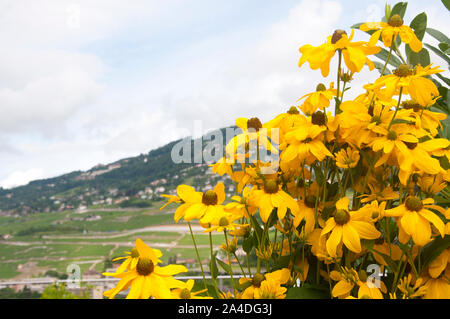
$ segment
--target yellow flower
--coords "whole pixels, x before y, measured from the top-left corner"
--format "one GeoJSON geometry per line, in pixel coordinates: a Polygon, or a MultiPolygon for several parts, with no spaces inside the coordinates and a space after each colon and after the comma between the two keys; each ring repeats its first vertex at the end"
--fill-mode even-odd
{"type": "Polygon", "coordinates": [[[423,279],[419,278],[413,282],[413,278],[410,273],[407,276],[401,279],[399,284],[398,285],[399,290],[403,293],[403,299],[411,299],[420,297],[426,294],[426,288],[423,284],[423,279]]]}
{"type": "Polygon", "coordinates": [[[450,264],[447,263],[447,266],[440,276],[436,277],[432,277],[425,273],[424,280],[425,282],[423,287],[427,290],[423,298],[426,299],[450,299],[450,264]]]}
{"type": "Polygon", "coordinates": [[[280,145],[280,149],[284,149],[280,158],[281,162],[289,162],[295,160],[301,164],[305,161],[308,165],[317,160],[322,161],[328,156],[333,157],[333,156],[323,143],[323,133],[326,129],[326,127],[321,127],[317,125],[309,124],[311,125],[296,128],[286,133],[285,137],[286,145],[280,145]]]}
{"type": "Polygon", "coordinates": [[[353,29],[349,38],[344,30],[336,30],[333,35],[328,37],[325,43],[317,47],[310,45],[303,45],[299,50],[302,55],[299,61],[299,67],[301,67],[307,60],[312,70],[320,68],[323,76],[327,77],[329,73],[329,67],[330,61],[338,50],[342,53],[346,66],[352,73],[360,72],[364,65],[367,64],[370,70],[374,70],[374,64],[365,56],[378,53],[381,49],[380,47],[368,46],[366,42],[351,42],[354,35],[354,31],[353,29]]]}
{"type": "Polygon", "coordinates": [[[172,297],[172,299],[212,299],[212,297],[206,296],[198,296],[198,295],[207,291],[207,289],[204,289],[196,292],[192,292],[192,289],[194,285],[194,280],[190,279],[185,283],[181,284],[180,283],[180,287],[176,288],[171,291],[172,297]]]}
{"type": "Polygon", "coordinates": [[[283,219],[287,212],[288,207],[294,216],[298,214],[298,205],[296,201],[288,194],[281,189],[282,185],[278,183],[276,179],[265,179],[262,189],[252,189],[248,200],[251,206],[258,206],[261,219],[265,224],[268,220],[268,219],[274,208],[277,208],[277,215],[279,219],[283,219]]]}
{"type": "Polygon", "coordinates": [[[356,166],[360,158],[359,151],[357,150],[352,149],[351,147],[346,147],[348,148],[344,150],[344,149],[340,150],[336,155],[335,153],[336,161],[336,166],[346,169],[353,168],[356,166]]]}
{"type": "MultiPolygon", "coordinates": [[[[241,128],[243,132],[233,137],[228,143],[225,148],[227,162],[229,158],[234,158],[238,151],[240,147],[244,147],[245,149],[244,153],[247,154],[251,151],[257,152],[256,151],[259,147],[263,147],[274,154],[278,154],[278,149],[272,145],[271,136],[272,131],[267,123],[263,125],[258,118],[254,117],[249,119],[245,118],[240,118],[236,119],[235,123],[237,127],[241,128]],[[255,150],[250,150],[249,149],[250,143],[252,140],[255,144],[255,150]]],[[[277,143],[279,141],[274,141],[277,143]]]]}
{"type": "Polygon", "coordinates": [[[259,289],[255,291],[254,296],[255,299],[283,299],[287,296],[285,294],[287,290],[287,288],[286,287],[282,287],[279,282],[268,280],[266,280],[261,283],[261,285],[259,289]]]}
{"type": "Polygon", "coordinates": [[[254,215],[257,209],[257,207],[249,206],[247,203],[247,199],[250,193],[250,188],[246,186],[243,190],[243,192],[242,196],[240,196],[236,195],[231,197],[232,202],[228,203],[224,208],[225,211],[230,213],[238,218],[249,218],[250,215],[254,215]]]}
{"type": "Polygon", "coordinates": [[[322,229],[321,236],[323,236],[331,232],[326,243],[326,248],[331,257],[337,257],[336,253],[338,246],[342,243],[350,250],[356,253],[361,253],[361,246],[360,239],[377,239],[381,234],[371,223],[367,222],[365,212],[361,211],[349,211],[348,206],[350,201],[348,197],[342,197],[336,204],[336,210],[335,215],[327,220],[324,228],[322,229]]]}
{"type": "Polygon", "coordinates": [[[378,41],[381,35],[383,43],[386,47],[390,47],[392,45],[392,41],[395,41],[398,34],[403,42],[409,44],[411,48],[414,52],[419,52],[422,48],[422,43],[417,37],[414,32],[410,27],[403,24],[403,20],[401,16],[395,13],[387,22],[373,22],[365,23],[360,26],[360,30],[365,31],[378,30],[372,34],[369,41],[369,45],[375,45],[378,41]]]}
{"type": "Polygon", "coordinates": [[[209,190],[203,193],[195,191],[193,187],[186,185],[179,185],[177,188],[177,192],[180,198],[184,201],[186,206],[184,210],[176,211],[174,218],[177,222],[182,216],[187,221],[194,219],[200,219],[201,223],[208,223],[215,217],[223,214],[223,206],[221,205],[225,199],[224,183],[218,183],[213,190],[209,190]]]}
{"type": "Polygon", "coordinates": [[[305,114],[310,115],[314,113],[318,109],[324,110],[326,108],[330,106],[330,100],[338,93],[333,87],[334,83],[332,81],[328,90],[325,85],[321,83],[317,85],[315,92],[309,93],[301,97],[298,101],[306,97],[307,97],[304,103],[301,107],[301,109],[305,114]]]}
{"type": "Polygon", "coordinates": [[[402,236],[400,231],[399,238],[402,243],[404,243],[410,235],[416,245],[422,246],[426,245],[431,239],[431,230],[430,223],[432,223],[444,238],[445,232],[445,226],[443,222],[436,214],[428,209],[435,209],[445,215],[445,211],[441,206],[433,205],[434,201],[431,197],[423,200],[421,200],[414,196],[409,196],[404,203],[397,207],[384,212],[387,216],[396,217],[399,219],[399,226],[406,236],[402,236]]]}
{"type": "Polygon", "coordinates": [[[241,217],[233,216],[230,214],[223,211],[223,212],[213,217],[209,220],[210,227],[204,230],[203,232],[211,232],[213,231],[222,232],[226,230],[231,231],[235,231],[237,227],[244,227],[249,225],[247,224],[243,224],[241,225],[235,224],[232,222],[241,217]]]}
{"type": "Polygon", "coordinates": [[[402,88],[402,94],[408,94],[418,103],[423,106],[427,106],[433,104],[434,99],[439,96],[439,92],[435,84],[425,76],[441,72],[444,72],[437,67],[431,68],[431,64],[425,67],[418,65],[412,70],[408,64],[402,64],[391,74],[383,76],[377,79],[374,84],[368,87],[373,89],[385,98],[390,98],[394,95],[398,95],[402,88]],[[384,86],[385,90],[380,91],[384,86]]]}
{"type": "Polygon", "coordinates": [[[168,205],[172,203],[182,203],[182,201],[180,197],[175,195],[163,194],[160,196],[163,197],[168,198],[168,202],[165,204],[160,208],[161,210],[165,208],[168,205]]]}
{"type": "MultiPolygon", "coordinates": [[[[358,294],[358,298],[361,299],[369,298],[374,299],[383,299],[381,292],[377,286],[371,282],[369,283],[361,281],[357,272],[353,268],[342,267],[340,272],[334,270],[330,274],[330,278],[337,282],[334,286],[332,290],[332,296],[340,298],[349,298],[351,292],[355,286],[359,286],[358,294]]],[[[385,286],[382,282],[380,286],[385,286]]]]}
{"type": "Polygon", "coordinates": [[[275,297],[281,297],[287,289],[280,286],[286,283],[290,277],[290,269],[285,268],[269,273],[264,274],[257,273],[251,278],[240,278],[238,283],[242,286],[247,286],[242,293],[242,299],[255,299],[275,297]]]}
{"type": "MultiPolygon", "coordinates": [[[[137,264],[139,260],[139,254],[138,249],[134,248],[129,252],[124,252],[129,255],[127,256],[121,257],[117,257],[111,261],[115,261],[125,259],[116,271],[116,273],[120,273],[125,271],[127,270],[131,270],[135,269],[137,264]]],[[[158,250],[155,249],[154,252],[158,259],[163,254],[158,250]]],[[[158,260],[158,262],[162,262],[159,259],[158,260]]]]}
{"type": "Polygon", "coordinates": [[[172,296],[170,289],[179,287],[181,282],[173,278],[172,276],[179,273],[187,271],[186,267],[179,265],[170,265],[163,267],[158,267],[160,252],[149,247],[140,239],[136,239],[136,248],[139,254],[139,259],[135,268],[121,273],[102,273],[106,276],[112,276],[116,278],[120,278],[120,280],[114,288],[105,292],[103,295],[111,299],[119,292],[130,288],[127,299],[147,299],[152,296],[158,299],[170,299],[172,296]]]}

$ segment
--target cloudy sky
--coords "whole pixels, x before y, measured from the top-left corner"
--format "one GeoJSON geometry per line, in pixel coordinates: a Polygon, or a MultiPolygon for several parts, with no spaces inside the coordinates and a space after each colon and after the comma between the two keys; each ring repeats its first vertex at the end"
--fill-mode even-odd
{"type": "MultiPolygon", "coordinates": [[[[259,116],[264,122],[293,105],[298,98],[314,89],[321,79],[320,72],[298,67],[299,47],[306,43],[318,45],[336,29],[348,29],[352,24],[364,21],[377,21],[384,13],[385,1],[315,0],[285,0],[281,1],[241,0],[218,1],[214,0],[165,1],[153,0],[0,0],[0,163],[0,186],[9,187],[24,184],[31,180],[56,176],[74,170],[86,170],[99,163],[109,163],[124,157],[135,156],[182,137],[192,135],[195,127],[205,131],[234,124],[234,118],[259,116]]],[[[448,32],[448,13],[439,0],[427,1],[425,9],[419,0],[409,1],[406,22],[422,11],[428,12],[429,26],[448,32]]],[[[377,74],[364,71],[354,86],[374,78],[377,74]]],[[[334,81],[335,74],[331,73],[325,82],[334,81]]],[[[368,39],[362,32],[357,32],[357,38],[368,39]]]]}

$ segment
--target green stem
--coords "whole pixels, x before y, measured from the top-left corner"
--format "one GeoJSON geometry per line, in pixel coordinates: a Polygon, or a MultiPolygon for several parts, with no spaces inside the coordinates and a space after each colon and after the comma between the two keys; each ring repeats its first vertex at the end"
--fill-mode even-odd
{"type": "Polygon", "coordinates": [[[228,239],[226,229],[224,229],[224,232],[227,249],[227,253],[230,269],[230,274],[235,298],[237,295],[237,291],[235,285],[234,279],[233,276],[233,272],[232,268],[230,255],[229,250],[228,239]]]}
{"type": "Polygon", "coordinates": [[[192,228],[190,223],[189,221],[187,222],[190,230],[190,232],[193,242],[196,253],[200,267],[202,273],[204,285],[205,289],[207,289],[206,280],[202,264],[201,260],[197,247],[194,235],[193,234],[192,228]]]}
{"type": "Polygon", "coordinates": [[[398,101],[394,114],[391,120],[387,129],[389,132],[389,130],[391,127],[398,111],[400,106],[402,95],[403,87],[400,87],[400,89],[398,101]]]}
{"type": "Polygon", "coordinates": [[[220,294],[219,289],[218,289],[216,280],[215,279],[213,273],[213,263],[214,259],[213,248],[212,238],[212,234],[210,231],[209,234],[210,250],[211,258],[210,256],[211,277],[213,284],[215,289],[219,296],[220,294]]]}

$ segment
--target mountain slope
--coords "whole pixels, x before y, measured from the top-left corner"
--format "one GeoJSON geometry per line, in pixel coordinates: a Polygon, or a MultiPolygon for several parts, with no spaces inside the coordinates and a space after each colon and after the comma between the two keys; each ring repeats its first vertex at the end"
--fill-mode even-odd
{"type": "MultiPolygon", "coordinates": [[[[0,189],[0,214],[17,214],[22,215],[39,212],[58,211],[66,209],[76,209],[91,205],[107,205],[116,204],[134,206],[145,206],[151,201],[160,200],[160,193],[175,193],[176,186],[182,183],[187,183],[193,186],[202,186],[207,188],[224,178],[208,174],[211,170],[206,163],[174,163],[171,157],[172,147],[182,140],[178,140],[139,156],[126,158],[106,165],[98,165],[87,171],[76,171],[56,177],[33,181],[26,185],[10,189],[0,189]]],[[[219,130],[223,137],[223,145],[227,143],[226,127],[219,130]]],[[[202,138],[202,150],[210,138],[202,138]]],[[[192,150],[195,142],[199,140],[191,140],[192,150]]],[[[223,180],[226,184],[231,185],[230,181],[223,180]]],[[[194,152],[190,155],[193,162],[194,152]]]]}

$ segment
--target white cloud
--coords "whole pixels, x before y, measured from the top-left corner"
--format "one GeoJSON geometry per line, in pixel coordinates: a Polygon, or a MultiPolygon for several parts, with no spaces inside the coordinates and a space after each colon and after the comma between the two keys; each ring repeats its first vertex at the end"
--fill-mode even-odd
{"type": "Polygon", "coordinates": [[[0,182],[0,186],[4,188],[10,188],[18,186],[24,185],[33,180],[40,179],[44,177],[44,172],[42,169],[38,168],[32,168],[27,170],[19,171],[15,171],[8,175],[5,179],[0,182]]]}

